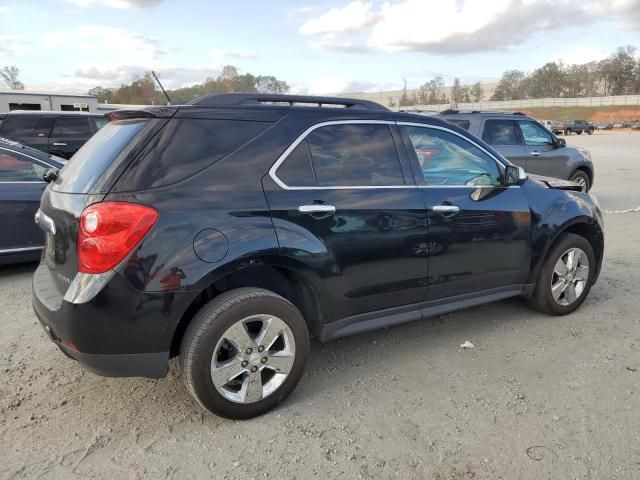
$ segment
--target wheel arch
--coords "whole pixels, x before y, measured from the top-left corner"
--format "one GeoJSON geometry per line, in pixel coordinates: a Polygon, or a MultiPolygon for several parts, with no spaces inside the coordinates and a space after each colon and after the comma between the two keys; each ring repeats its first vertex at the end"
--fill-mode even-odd
{"type": "Polygon", "coordinates": [[[299,309],[305,319],[311,335],[317,334],[322,326],[323,318],[318,295],[312,281],[302,272],[280,265],[258,264],[249,266],[223,274],[207,285],[196,295],[182,315],[174,330],[170,348],[170,356],[176,356],[179,352],[181,341],[189,324],[201,307],[214,298],[223,293],[240,287],[253,287],[266,289],[287,299],[299,309]]]}
{"type": "Polygon", "coordinates": [[[588,217],[578,217],[567,222],[557,229],[552,236],[549,237],[544,247],[544,251],[532,269],[529,280],[531,284],[535,283],[544,262],[549,252],[553,246],[563,234],[572,233],[581,236],[587,240],[593,247],[597,265],[594,283],[599,274],[604,252],[604,237],[603,232],[599,224],[588,217]]]}

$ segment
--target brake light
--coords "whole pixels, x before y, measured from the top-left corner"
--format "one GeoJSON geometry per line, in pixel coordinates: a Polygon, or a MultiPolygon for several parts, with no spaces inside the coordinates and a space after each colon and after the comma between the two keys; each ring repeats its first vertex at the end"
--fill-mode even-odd
{"type": "Polygon", "coordinates": [[[123,202],[104,202],[89,206],[81,214],[78,238],[78,268],[79,272],[96,274],[105,272],[113,268],[129,254],[139,243],[148,232],[158,219],[158,212],[153,208],[139,204],[123,202]]]}

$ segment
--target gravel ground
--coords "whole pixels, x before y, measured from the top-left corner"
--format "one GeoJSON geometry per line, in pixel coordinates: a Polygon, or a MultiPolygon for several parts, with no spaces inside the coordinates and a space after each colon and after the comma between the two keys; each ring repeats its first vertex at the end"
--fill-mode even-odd
{"type": "Polygon", "coordinates": [[[205,478],[228,479],[270,478],[533,479],[640,479],[640,298],[636,290],[640,280],[640,211],[625,212],[640,207],[640,134],[604,134],[569,138],[569,144],[579,144],[591,150],[597,167],[595,192],[606,210],[607,248],[603,273],[582,308],[570,316],[555,319],[530,311],[519,299],[499,302],[419,322],[323,344],[313,343],[310,365],[299,387],[280,408],[258,419],[241,422],[225,420],[203,412],[182,386],[175,363],[168,378],[160,380],[102,378],[87,372],[61,354],[40,329],[30,307],[30,280],[34,265],[0,268],[0,478],[205,478]],[[476,345],[471,351],[459,348],[466,339],[476,345]]]}

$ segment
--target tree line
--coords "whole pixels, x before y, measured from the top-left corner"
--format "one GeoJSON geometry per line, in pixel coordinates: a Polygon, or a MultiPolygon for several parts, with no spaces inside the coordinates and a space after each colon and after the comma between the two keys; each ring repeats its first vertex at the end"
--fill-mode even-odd
{"type": "MultiPolygon", "coordinates": [[[[251,93],[273,93],[280,94],[287,93],[290,88],[287,83],[272,76],[253,75],[249,73],[239,74],[236,67],[229,65],[224,67],[220,75],[207,78],[203,82],[190,86],[166,91],[173,103],[185,103],[201,96],[212,93],[246,92],[251,93]]],[[[167,100],[163,93],[159,90],[150,72],[146,72],[142,77],[136,78],[128,85],[122,85],[118,88],[113,89],[97,86],[88,91],[89,95],[96,96],[99,103],[130,104],[165,104],[167,100]]]]}
{"type": "Polygon", "coordinates": [[[490,100],[516,100],[534,98],[583,97],[640,94],[640,58],[635,47],[631,46],[620,47],[606,59],[582,64],[565,65],[561,62],[549,62],[527,74],[520,70],[509,70],[504,72],[490,100]]]}

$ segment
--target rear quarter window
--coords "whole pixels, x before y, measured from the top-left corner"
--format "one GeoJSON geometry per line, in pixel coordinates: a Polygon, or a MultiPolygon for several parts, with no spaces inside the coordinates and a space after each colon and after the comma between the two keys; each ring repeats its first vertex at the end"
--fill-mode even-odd
{"type": "Polygon", "coordinates": [[[230,120],[194,119],[171,119],[151,141],[118,181],[116,191],[134,191],[160,187],[172,184],[194,175],[227,156],[246,144],[271,125],[271,122],[230,120]]]}

